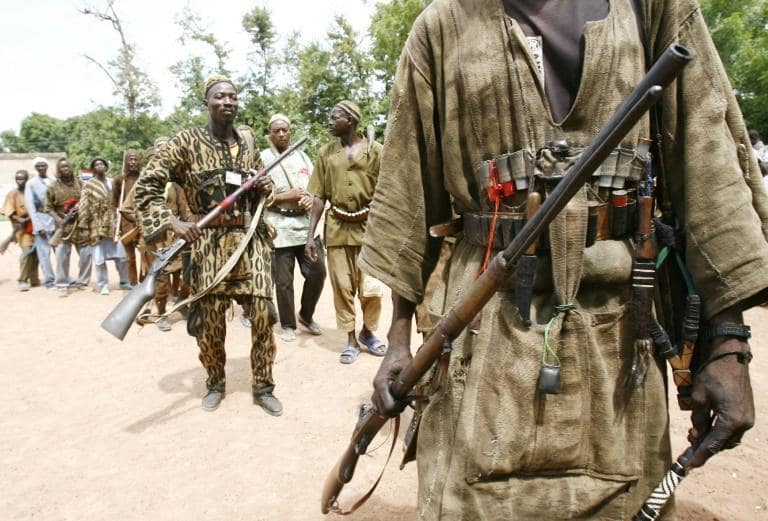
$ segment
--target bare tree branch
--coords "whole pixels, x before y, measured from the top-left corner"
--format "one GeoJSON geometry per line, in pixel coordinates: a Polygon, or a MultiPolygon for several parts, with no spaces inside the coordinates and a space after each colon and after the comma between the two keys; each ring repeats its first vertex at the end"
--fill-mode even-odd
{"type": "Polygon", "coordinates": [[[108,77],[115,87],[119,87],[118,83],[112,75],[107,68],[98,61],[92,57],[86,54],[83,54],[83,57],[90,61],[100,68],[108,77]]]}
{"type": "Polygon", "coordinates": [[[101,21],[108,21],[112,25],[113,29],[119,33],[123,47],[128,45],[122,26],[120,19],[113,7],[115,0],[109,0],[107,3],[107,7],[105,11],[100,11],[92,7],[88,6],[83,7],[80,11],[83,14],[95,17],[96,18],[101,21]]]}

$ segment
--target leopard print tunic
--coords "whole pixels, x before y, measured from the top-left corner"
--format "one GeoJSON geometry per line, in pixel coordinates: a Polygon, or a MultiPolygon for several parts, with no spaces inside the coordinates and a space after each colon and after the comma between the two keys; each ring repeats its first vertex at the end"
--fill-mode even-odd
{"type": "MultiPolygon", "coordinates": [[[[171,214],[164,197],[166,182],[176,182],[183,190],[192,213],[201,216],[207,213],[238,187],[235,183],[239,174],[244,182],[248,169],[259,169],[263,166],[259,151],[255,146],[253,130],[246,126],[239,126],[237,130],[238,146],[235,156],[225,143],[215,138],[208,127],[183,130],[173,138],[151,159],[135,187],[135,205],[143,238],[150,243],[165,234],[171,224],[171,214]]],[[[242,295],[271,298],[271,239],[262,220],[250,244],[228,276],[212,290],[211,294],[235,296],[242,295]]],[[[197,292],[210,284],[216,273],[233,253],[245,235],[245,228],[212,228],[203,229],[201,238],[191,245],[188,279],[192,290],[197,292]]],[[[246,212],[254,213],[259,195],[254,192],[246,195],[225,212],[232,217],[246,212]]]]}

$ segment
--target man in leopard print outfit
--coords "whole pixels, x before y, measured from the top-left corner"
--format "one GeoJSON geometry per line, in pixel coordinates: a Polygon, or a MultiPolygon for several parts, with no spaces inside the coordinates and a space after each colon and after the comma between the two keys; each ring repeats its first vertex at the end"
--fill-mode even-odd
{"type": "Polygon", "coordinates": [[[273,394],[274,386],[272,370],[276,349],[272,328],[277,314],[272,302],[271,241],[265,224],[259,221],[256,231],[230,271],[219,284],[214,284],[215,275],[235,253],[240,243],[247,238],[250,216],[255,210],[261,196],[271,199],[272,183],[268,175],[256,182],[253,189],[202,230],[195,223],[263,166],[252,128],[234,124],[238,107],[237,92],[232,82],[224,76],[212,76],[205,83],[204,104],[210,113],[207,127],[183,130],[169,141],[150,161],[136,185],[135,204],[142,233],[148,242],[170,229],[190,243],[190,262],[184,278],[195,294],[210,288],[203,297],[191,304],[187,327],[189,334],[197,338],[200,360],[207,372],[207,393],[202,400],[203,409],[211,411],[218,407],[225,393],[225,361],[226,314],[233,299],[242,305],[251,318],[251,357],[253,400],[268,413],[276,416],[282,414],[282,404],[273,394]],[[183,188],[192,213],[192,222],[185,222],[171,214],[164,197],[166,185],[170,180],[183,188]]]}

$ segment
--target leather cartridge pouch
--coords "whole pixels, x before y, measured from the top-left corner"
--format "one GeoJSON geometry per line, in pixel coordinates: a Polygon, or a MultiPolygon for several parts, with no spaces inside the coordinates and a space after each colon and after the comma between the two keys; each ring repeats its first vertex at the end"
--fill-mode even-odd
{"type": "MultiPolygon", "coordinates": [[[[197,187],[197,197],[200,207],[206,212],[210,211],[228,196],[235,192],[243,183],[247,178],[247,173],[240,171],[230,171],[222,169],[217,169],[206,171],[193,174],[195,178],[194,182],[197,187]]],[[[244,197],[234,202],[232,206],[225,211],[223,215],[236,216],[241,216],[243,211],[248,208],[248,197],[244,197]]]]}
{"type": "MultiPolygon", "coordinates": [[[[490,236],[490,229],[493,219],[493,213],[483,213],[467,212],[463,217],[465,239],[471,244],[481,247],[487,247],[490,236]]],[[[522,212],[500,212],[497,217],[493,244],[492,248],[498,250],[503,249],[522,229],[525,223],[525,214],[522,212]]]]}

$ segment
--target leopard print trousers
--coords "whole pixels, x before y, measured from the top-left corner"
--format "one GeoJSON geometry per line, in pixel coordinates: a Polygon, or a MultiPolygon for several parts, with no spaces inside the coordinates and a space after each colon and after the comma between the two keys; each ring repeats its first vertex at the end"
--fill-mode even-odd
{"type": "Polygon", "coordinates": [[[225,349],[226,327],[226,315],[233,298],[244,307],[245,314],[252,320],[250,357],[252,372],[252,383],[254,392],[267,390],[271,391],[274,387],[272,368],[276,353],[276,345],[271,327],[276,323],[276,314],[273,303],[269,299],[247,296],[206,295],[193,305],[198,307],[202,329],[197,338],[199,350],[199,359],[208,374],[206,385],[209,390],[225,391],[225,372],[226,354],[225,349]]]}

